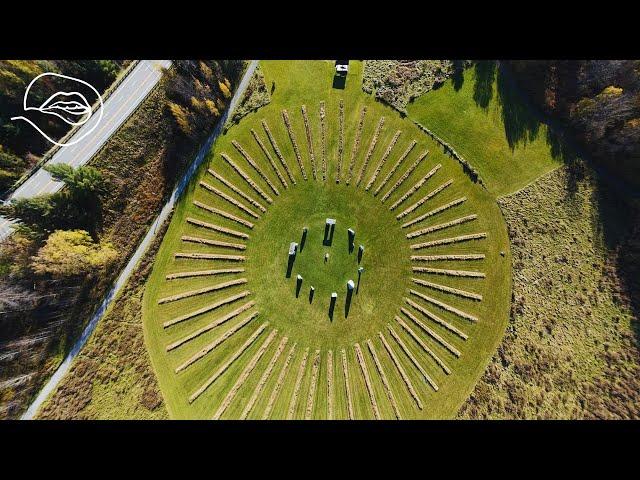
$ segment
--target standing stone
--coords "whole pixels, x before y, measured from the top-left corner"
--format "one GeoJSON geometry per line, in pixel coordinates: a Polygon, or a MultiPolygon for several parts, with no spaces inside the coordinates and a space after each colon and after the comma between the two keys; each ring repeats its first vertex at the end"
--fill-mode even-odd
{"type": "Polygon", "coordinates": [[[290,243],[289,254],[290,256],[295,255],[296,255],[298,243],[296,242],[292,242],[290,243]]]}
{"type": "Polygon", "coordinates": [[[347,287],[349,291],[353,291],[354,287],[355,289],[355,284],[353,280],[349,280],[347,283],[347,287]]]}
{"type": "Polygon", "coordinates": [[[324,258],[325,264],[328,261],[329,257],[329,253],[325,253],[324,258]]]}

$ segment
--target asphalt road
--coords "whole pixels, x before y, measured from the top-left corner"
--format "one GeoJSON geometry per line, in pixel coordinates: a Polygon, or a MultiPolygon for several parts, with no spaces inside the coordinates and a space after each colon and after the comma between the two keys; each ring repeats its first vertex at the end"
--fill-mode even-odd
{"type": "MultiPolygon", "coordinates": [[[[86,164],[101,147],[132,113],[158,82],[162,75],[161,67],[168,68],[171,64],[171,60],[141,60],[104,103],[102,120],[93,132],[77,144],[60,148],[46,164],[65,163],[76,167],[86,164]]],[[[7,201],[16,198],[34,197],[39,195],[55,193],[62,188],[63,183],[54,181],[48,172],[41,168],[8,197],[7,201]]],[[[0,240],[5,238],[12,232],[12,222],[0,216],[0,240]]],[[[99,119],[99,115],[94,114],[89,121],[80,128],[76,134],[81,134],[94,126],[99,119]]]]}
{"type": "Polygon", "coordinates": [[[213,131],[182,178],[176,186],[171,196],[153,223],[142,241],[94,314],[80,337],[73,346],[61,364],[43,387],[33,402],[20,419],[33,419],[37,413],[40,407],[53,391],[70,368],[72,363],[92,334],[99,321],[105,313],[120,290],[126,283],[131,274],[151,243],[155,239],[157,230],[169,217],[177,201],[208,152],[216,138],[220,134],[225,123],[231,115],[242,96],[258,64],[258,60],[252,60],[233,96],[228,108],[220,119],[213,131]]]}

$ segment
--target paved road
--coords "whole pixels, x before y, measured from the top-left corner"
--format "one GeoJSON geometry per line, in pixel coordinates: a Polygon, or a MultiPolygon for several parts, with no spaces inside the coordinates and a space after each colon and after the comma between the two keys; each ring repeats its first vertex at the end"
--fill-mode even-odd
{"type": "Polygon", "coordinates": [[[102,303],[93,316],[80,337],[76,342],[62,363],[41,390],[21,419],[33,419],[40,407],[53,391],[70,368],[73,361],[86,343],[100,320],[120,290],[126,283],[129,277],[155,237],[158,227],[162,225],[169,216],[180,196],[210,149],[212,144],[220,133],[227,119],[232,113],[245,90],[258,64],[258,60],[253,60],[250,64],[233,96],[228,109],[217,124],[213,132],[199,151],[195,159],[175,188],[171,196],[149,229],[146,235],[106,296],[102,303]]]}
{"type": "MultiPolygon", "coordinates": [[[[162,75],[161,67],[168,68],[171,64],[171,60],[141,60],[104,103],[102,120],[94,132],[78,143],[67,147],[61,147],[46,164],[65,163],[76,167],[86,164],[101,147],[132,113],[157,83],[162,75]]],[[[62,188],[63,183],[54,181],[48,172],[41,168],[6,199],[33,197],[44,194],[54,193],[62,188]]],[[[12,232],[12,222],[0,216],[0,241],[12,232]]],[[[77,131],[81,133],[94,127],[99,118],[97,114],[92,116],[90,120],[77,131]]],[[[24,128],[33,128],[28,125],[24,128]]]]}

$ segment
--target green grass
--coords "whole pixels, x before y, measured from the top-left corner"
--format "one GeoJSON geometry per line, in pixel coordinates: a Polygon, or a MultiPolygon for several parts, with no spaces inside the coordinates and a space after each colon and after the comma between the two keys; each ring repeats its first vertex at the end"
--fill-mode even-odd
{"type": "Polygon", "coordinates": [[[443,86],[420,97],[408,106],[408,116],[428,128],[445,141],[449,143],[478,170],[490,191],[496,195],[508,194],[521,188],[562,163],[562,156],[557,151],[557,142],[546,125],[540,122],[525,103],[507,77],[491,62],[479,62],[477,66],[465,70],[462,84],[458,90],[453,81],[449,80],[443,86]]]}
{"type": "Polygon", "coordinates": [[[443,154],[440,147],[410,121],[361,91],[362,63],[352,61],[345,89],[332,89],[333,63],[320,61],[262,61],[267,87],[275,83],[271,104],[247,116],[216,141],[207,161],[177,206],[146,287],[143,305],[145,338],[170,415],[175,418],[211,418],[273,327],[279,331],[221,418],[238,418],[284,335],[289,339],[248,418],[261,418],[290,347],[295,343],[296,349],[270,418],[286,418],[304,350],[309,349],[294,418],[304,418],[316,348],[322,351],[312,418],[327,417],[327,354],[334,351],[335,418],[347,418],[347,404],[340,350],[346,349],[355,418],[373,418],[373,411],[352,344],[359,342],[382,418],[393,418],[393,410],[365,341],[371,339],[404,418],[452,418],[476,383],[501,338],[508,318],[510,295],[510,254],[505,223],[491,194],[467,178],[458,162],[443,154]],[[470,336],[466,342],[415,311],[416,316],[463,353],[457,359],[407,319],[416,333],[453,371],[448,376],[394,320],[411,288],[479,317],[477,325],[415,298],[411,298],[470,336]],[[487,279],[457,278],[411,272],[410,254],[484,253],[485,260],[469,262],[429,262],[428,267],[484,271],[487,279]],[[298,184],[284,188],[251,135],[250,129],[255,128],[275,161],[280,164],[259,122],[265,118],[298,184]],[[267,320],[270,327],[200,396],[191,404],[187,399],[197,389],[267,320]],[[166,346],[250,300],[257,302],[254,308],[167,353],[166,346]],[[177,375],[174,369],[256,309],[260,315],[211,352],[177,375]],[[247,289],[252,293],[245,299],[164,329],[161,323],[247,289]],[[383,331],[423,401],[424,410],[418,410],[376,333],[383,331]],[[160,305],[158,299],[232,279],[245,277],[249,283],[160,305]],[[385,329],[389,322],[441,390],[434,393],[385,329]],[[412,284],[411,276],[484,295],[480,303],[412,284]],[[410,244],[451,237],[486,231],[487,239],[413,251],[410,244]],[[167,273],[229,267],[245,267],[243,274],[164,280],[167,273]],[[365,245],[362,282],[345,319],[344,302],[347,279],[357,280],[357,246],[365,245]],[[175,252],[196,252],[247,255],[241,264],[174,258],[175,252]],[[351,185],[344,184],[361,107],[368,109],[351,185]],[[341,184],[336,184],[338,137],[338,105],[342,97],[345,107],[345,145],[341,184]],[[474,213],[478,219],[410,240],[404,236],[409,231],[446,222],[474,213]],[[326,102],[328,179],[322,182],[319,101],[326,102]],[[283,107],[288,110],[309,181],[303,181],[281,114],[283,107]],[[182,242],[181,235],[246,243],[246,252],[182,242]],[[187,216],[249,234],[246,242],[187,224],[187,216]],[[262,215],[257,220],[197,185],[202,179],[262,215]],[[270,206],[219,156],[224,151],[274,200],[270,206]],[[466,202],[404,230],[402,223],[465,195],[466,202]],[[381,197],[425,149],[430,154],[383,205],[381,197]],[[290,279],[286,277],[288,245],[292,241],[299,241],[304,226],[310,229],[303,250],[298,254],[290,279]],[[319,178],[314,181],[300,105],[307,105],[319,178]],[[360,187],[355,185],[380,116],[387,118],[360,187]],[[280,192],[277,196],[233,147],[231,141],[238,140],[280,192]],[[264,214],[206,172],[210,167],[268,209],[264,214]],[[397,129],[403,132],[370,191],[363,190],[397,129]],[[394,216],[451,178],[453,184],[400,221],[394,216]],[[442,167],[414,194],[391,213],[387,208],[437,164],[442,167]],[[373,192],[414,138],[417,146],[376,198],[373,192]],[[252,229],[193,206],[194,199],[255,223],[252,229]],[[325,217],[338,219],[332,247],[321,245],[325,217]],[[339,293],[333,322],[327,317],[330,292],[339,293]],[[346,228],[356,230],[356,251],[348,254],[346,228]],[[299,272],[304,278],[299,298],[295,296],[295,277],[299,272]],[[317,289],[311,304],[308,295],[311,284],[317,289]],[[325,251],[330,253],[329,263],[322,261],[325,251]]]}

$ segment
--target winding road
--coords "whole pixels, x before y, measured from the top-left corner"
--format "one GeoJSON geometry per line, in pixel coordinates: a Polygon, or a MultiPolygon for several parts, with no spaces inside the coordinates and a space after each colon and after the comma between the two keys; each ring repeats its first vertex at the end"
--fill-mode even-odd
{"type": "Polygon", "coordinates": [[[157,230],[169,217],[177,201],[208,152],[216,138],[221,132],[227,120],[232,113],[245,90],[258,64],[258,60],[252,60],[249,65],[231,100],[228,108],[218,122],[213,131],[182,178],[176,186],[167,202],[150,227],[144,238],[124,268],[85,328],[81,336],[73,346],[63,361],[41,390],[26,412],[22,415],[21,419],[33,419],[37,413],[40,407],[53,391],[70,368],[72,363],[90,337],[98,323],[118,293],[125,284],[138,263],[155,237],[157,230]]]}
{"type": "MultiPolygon", "coordinates": [[[[95,132],[76,144],[60,148],[46,164],[64,163],[76,167],[86,164],[99,150],[110,137],[126,120],[156,85],[162,76],[162,69],[171,67],[171,60],[141,60],[113,92],[103,104],[103,117],[95,132]]],[[[19,198],[25,198],[54,193],[62,188],[63,183],[55,181],[44,168],[40,168],[9,196],[6,201],[19,198]]],[[[13,222],[0,216],[0,241],[10,235],[13,229],[13,222]]],[[[93,128],[99,120],[99,115],[93,115],[88,122],[78,129],[75,136],[93,128]]]]}

